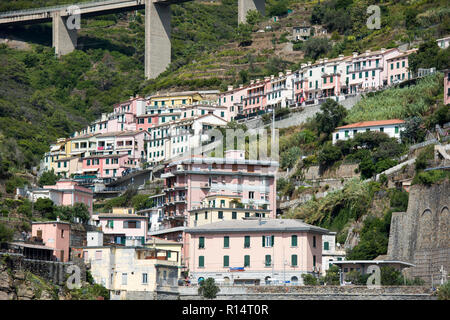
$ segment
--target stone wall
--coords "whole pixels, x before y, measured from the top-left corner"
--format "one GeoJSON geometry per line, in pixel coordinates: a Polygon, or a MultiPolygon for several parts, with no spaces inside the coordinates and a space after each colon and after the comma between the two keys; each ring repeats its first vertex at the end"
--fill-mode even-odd
{"type": "Polygon", "coordinates": [[[0,257],[5,259],[6,264],[9,269],[14,270],[28,271],[45,279],[51,281],[55,284],[64,284],[66,280],[69,275],[67,272],[68,268],[73,265],[76,264],[80,267],[81,274],[80,275],[81,281],[85,281],[86,277],[86,271],[83,263],[78,264],[78,263],[71,262],[67,263],[51,261],[46,261],[29,259],[25,259],[22,255],[16,254],[10,254],[0,253],[0,257]]]}
{"type": "MultiPolygon", "coordinates": [[[[418,300],[433,300],[437,298],[433,296],[430,287],[412,286],[388,286],[377,288],[369,288],[365,286],[228,286],[222,286],[220,291],[217,296],[216,300],[418,300]]],[[[197,294],[198,286],[191,287],[179,287],[178,294],[163,292],[158,292],[157,299],[162,300],[178,299],[181,300],[201,300],[205,299],[197,294]]]]}
{"type": "Polygon", "coordinates": [[[305,180],[326,179],[337,179],[359,177],[360,175],[359,173],[355,173],[355,169],[358,169],[358,164],[343,164],[334,170],[328,170],[322,173],[319,170],[319,166],[312,166],[304,171],[304,176],[305,180]]]}
{"type": "Polygon", "coordinates": [[[388,250],[388,255],[389,259],[406,261],[414,264],[417,266],[406,271],[407,275],[411,277],[419,277],[429,284],[436,284],[441,278],[440,268],[442,267],[448,272],[450,269],[450,214],[449,210],[450,204],[450,182],[447,180],[439,184],[435,184],[431,186],[415,185],[411,186],[407,212],[401,212],[393,213],[391,223],[388,250]]]}

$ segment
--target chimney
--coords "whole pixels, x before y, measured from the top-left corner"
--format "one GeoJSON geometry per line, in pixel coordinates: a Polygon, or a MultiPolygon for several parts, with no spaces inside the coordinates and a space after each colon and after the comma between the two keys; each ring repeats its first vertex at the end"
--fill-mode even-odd
{"type": "Polygon", "coordinates": [[[270,78],[272,81],[274,79],[274,75],[271,75],[270,78]]]}
{"type": "Polygon", "coordinates": [[[328,62],[328,58],[324,58],[324,62],[327,63],[328,62]]]}
{"type": "Polygon", "coordinates": [[[227,90],[230,91],[234,90],[233,89],[233,86],[229,85],[231,86],[228,86],[227,90]]]}
{"type": "Polygon", "coordinates": [[[240,83],[239,88],[243,88],[243,84],[241,84],[240,83]]]}
{"type": "Polygon", "coordinates": [[[279,72],[278,76],[281,77],[283,76],[283,72],[279,72]]]}
{"type": "Polygon", "coordinates": [[[304,68],[308,65],[306,63],[302,63],[301,66],[301,68],[304,68]]]}
{"type": "Polygon", "coordinates": [[[265,82],[266,81],[269,81],[271,79],[270,76],[268,76],[264,77],[265,82]]]}
{"type": "Polygon", "coordinates": [[[292,72],[292,71],[288,69],[287,71],[286,69],[286,75],[290,75],[292,72]]]}
{"type": "Polygon", "coordinates": [[[256,83],[259,83],[260,81],[259,77],[257,80],[256,78],[256,83]]]}
{"type": "Polygon", "coordinates": [[[130,96],[130,100],[133,100],[134,98],[134,96],[130,96]]]}
{"type": "Polygon", "coordinates": [[[344,56],[345,55],[341,54],[339,56],[340,59],[344,58],[344,56]]]}
{"type": "Polygon", "coordinates": [[[312,62],[310,61],[308,61],[308,66],[311,66],[312,62]]]}
{"type": "Polygon", "coordinates": [[[254,80],[250,80],[250,85],[254,84],[254,80]]]}
{"type": "Polygon", "coordinates": [[[353,52],[353,57],[356,57],[358,54],[358,52],[353,52]]]}
{"type": "Polygon", "coordinates": [[[385,48],[381,48],[381,53],[383,53],[387,50],[385,48]]]}

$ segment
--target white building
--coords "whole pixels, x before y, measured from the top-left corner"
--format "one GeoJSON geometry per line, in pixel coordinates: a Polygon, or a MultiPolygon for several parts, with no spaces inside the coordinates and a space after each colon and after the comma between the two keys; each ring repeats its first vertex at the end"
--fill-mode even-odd
{"type": "Polygon", "coordinates": [[[449,47],[450,43],[450,36],[447,36],[447,37],[439,39],[436,40],[436,41],[438,45],[441,49],[445,49],[449,47]]]}
{"type": "Polygon", "coordinates": [[[336,243],[336,232],[331,232],[327,235],[323,235],[322,238],[323,245],[322,252],[322,275],[325,275],[327,270],[331,267],[333,261],[344,261],[346,254],[345,250],[343,249],[343,245],[336,243]]]}
{"type": "Polygon", "coordinates": [[[391,138],[400,139],[400,132],[404,130],[404,125],[405,121],[397,119],[390,119],[392,120],[369,121],[365,121],[347,125],[343,126],[337,127],[335,131],[332,136],[333,142],[334,145],[338,140],[345,140],[352,139],[358,133],[370,131],[374,131],[383,132],[387,134],[391,138]]]}

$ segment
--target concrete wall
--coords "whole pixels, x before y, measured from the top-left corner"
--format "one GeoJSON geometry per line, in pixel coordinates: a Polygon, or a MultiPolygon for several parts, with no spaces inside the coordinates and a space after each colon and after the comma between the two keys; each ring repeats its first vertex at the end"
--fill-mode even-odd
{"type": "Polygon", "coordinates": [[[358,169],[358,164],[344,164],[340,166],[335,170],[328,170],[324,172],[320,172],[319,166],[312,166],[308,168],[304,172],[304,180],[327,179],[339,179],[339,182],[343,178],[348,178],[359,177],[360,175],[359,173],[355,173],[355,169],[358,169]]]}
{"type": "Polygon", "coordinates": [[[421,185],[414,185],[411,187],[407,212],[393,213],[391,223],[388,250],[389,259],[401,260],[413,263],[417,266],[406,271],[410,277],[419,277],[429,283],[437,284],[441,277],[440,267],[443,267],[446,271],[450,270],[450,235],[449,231],[450,223],[450,183],[448,180],[440,184],[436,184],[429,187],[421,185]]]}

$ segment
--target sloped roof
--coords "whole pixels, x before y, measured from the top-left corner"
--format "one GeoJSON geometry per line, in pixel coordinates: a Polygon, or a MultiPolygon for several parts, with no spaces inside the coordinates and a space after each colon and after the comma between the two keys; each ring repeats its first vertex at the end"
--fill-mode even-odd
{"type": "Polygon", "coordinates": [[[343,126],[338,127],[335,129],[354,128],[365,127],[376,126],[385,125],[402,124],[406,122],[404,120],[396,119],[391,119],[389,120],[384,120],[368,121],[364,121],[351,124],[343,126]]]}

